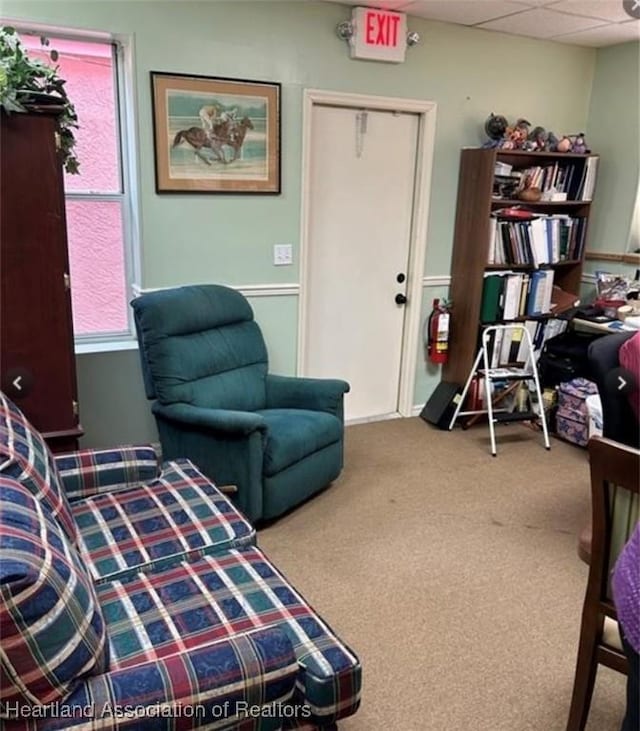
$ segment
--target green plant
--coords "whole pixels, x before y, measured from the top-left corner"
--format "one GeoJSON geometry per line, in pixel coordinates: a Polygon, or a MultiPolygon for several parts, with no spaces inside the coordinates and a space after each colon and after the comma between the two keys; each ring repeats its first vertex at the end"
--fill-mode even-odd
{"type": "MultiPolygon", "coordinates": [[[[78,119],[74,106],[69,99],[65,87],[65,80],[58,75],[58,65],[51,66],[39,59],[28,56],[15,29],[8,26],[0,26],[0,106],[6,113],[19,112],[26,112],[36,106],[50,103],[60,107],[60,113],[57,117],[57,129],[64,167],[68,173],[78,173],[79,163],[74,151],[76,141],[74,131],[78,126],[78,119]]],[[[58,52],[51,48],[47,53],[54,65],[58,59],[58,52]]],[[[41,37],[43,47],[49,47],[49,39],[41,37]]]]}

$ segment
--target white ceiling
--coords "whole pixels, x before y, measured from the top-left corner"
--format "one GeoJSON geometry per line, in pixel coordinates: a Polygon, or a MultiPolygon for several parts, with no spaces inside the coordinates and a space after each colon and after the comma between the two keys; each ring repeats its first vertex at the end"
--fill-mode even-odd
{"type": "MultiPolygon", "coordinates": [[[[640,20],[633,20],[623,8],[623,0],[326,0],[343,4],[386,8],[428,19],[465,25],[484,29],[584,46],[602,47],[640,39],[640,20]]],[[[635,4],[640,15],[640,0],[635,4]]]]}

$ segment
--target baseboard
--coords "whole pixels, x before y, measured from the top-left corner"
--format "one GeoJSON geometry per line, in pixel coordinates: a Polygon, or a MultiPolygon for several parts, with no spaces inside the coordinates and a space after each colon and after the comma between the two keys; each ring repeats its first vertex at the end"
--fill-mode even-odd
{"type": "Polygon", "coordinates": [[[365,417],[353,419],[349,419],[345,420],[345,426],[358,425],[356,424],[368,423],[403,418],[402,415],[397,412],[392,413],[384,414],[370,417],[365,417]]]}

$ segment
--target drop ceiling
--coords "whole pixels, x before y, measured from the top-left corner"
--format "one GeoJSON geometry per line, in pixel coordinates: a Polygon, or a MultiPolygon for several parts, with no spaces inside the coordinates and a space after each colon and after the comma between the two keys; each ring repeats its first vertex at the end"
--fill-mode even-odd
{"type": "MultiPolygon", "coordinates": [[[[362,0],[326,0],[343,4],[387,8],[423,18],[523,36],[583,46],[603,47],[640,39],[640,20],[634,19],[628,14],[623,5],[623,0],[362,0]]],[[[627,0],[624,5],[637,8],[636,14],[640,16],[640,0],[627,0]]]]}

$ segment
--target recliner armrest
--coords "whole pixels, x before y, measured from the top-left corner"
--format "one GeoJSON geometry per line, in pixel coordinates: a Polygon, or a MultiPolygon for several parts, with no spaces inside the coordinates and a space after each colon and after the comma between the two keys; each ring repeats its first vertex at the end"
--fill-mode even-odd
{"type": "Polygon", "coordinates": [[[274,375],[266,375],[266,390],[267,408],[296,408],[328,412],[341,417],[343,396],[350,390],[350,386],[346,381],[338,379],[324,379],[293,377],[274,375]]]}
{"type": "Polygon", "coordinates": [[[212,409],[194,406],[190,404],[182,403],[163,405],[156,402],[152,408],[153,413],[160,418],[229,434],[242,435],[248,435],[255,431],[266,431],[267,427],[264,419],[261,415],[250,412],[232,410],[212,409]]]}
{"type": "Polygon", "coordinates": [[[152,445],[118,446],[107,449],[86,449],[55,455],[54,457],[68,500],[73,501],[104,492],[115,492],[132,488],[155,479],[159,473],[158,454],[152,445]]]}

